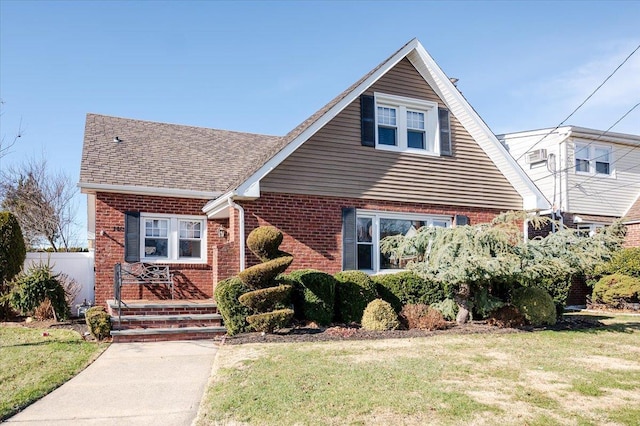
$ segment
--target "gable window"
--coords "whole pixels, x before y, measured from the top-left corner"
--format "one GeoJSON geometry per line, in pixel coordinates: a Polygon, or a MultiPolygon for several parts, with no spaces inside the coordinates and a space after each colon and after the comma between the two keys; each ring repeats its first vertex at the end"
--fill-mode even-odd
{"type": "Polygon", "coordinates": [[[398,258],[393,255],[387,255],[380,252],[380,241],[386,237],[397,235],[403,235],[408,238],[414,235],[424,226],[450,227],[452,222],[451,217],[447,216],[428,216],[416,214],[366,211],[358,210],[356,222],[357,244],[357,250],[356,269],[375,272],[404,269],[410,261],[418,259],[415,255],[408,254],[398,258]]]}
{"type": "Polygon", "coordinates": [[[206,232],[206,218],[196,217],[141,213],[140,218],[140,260],[150,262],[182,262],[189,263],[206,261],[206,242],[205,238],[206,232]]]}
{"type": "Polygon", "coordinates": [[[611,160],[612,148],[609,146],[605,146],[581,143],[575,143],[575,169],[576,173],[604,175],[611,175],[611,160]]]}
{"type": "MultiPolygon", "coordinates": [[[[375,97],[376,109],[376,125],[375,145],[377,149],[411,152],[435,155],[440,155],[440,148],[439,117],[438,105],[434,102],[416,99],[376,93],[375,97]]],[[[450,132],[447,127],[446,132],[450,132]]]]}

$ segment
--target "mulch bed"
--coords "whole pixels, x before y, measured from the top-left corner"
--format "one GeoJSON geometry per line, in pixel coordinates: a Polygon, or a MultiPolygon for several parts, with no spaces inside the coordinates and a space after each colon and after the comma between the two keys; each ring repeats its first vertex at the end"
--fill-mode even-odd
{"type": "Polygon", "coordinates": [[[448,323],[446,329],[430,331],[416,330],[370,331],[355,327],[337,326],[327,328],[298,326],[288,329],[279,330],[273,333],[244,333],[233,336],[227,336],[224,340],[225,344],[235,345],[253,343],[276,343],[363,340],[409,338],[424,337],[440,335],[496,334],[522,333],[546,330],[552,330],[561,331],[570,330],[589,329],[604,326],[599,321],[586,318],[567,317],[552,326],[540,327],[501,328],[487,324],[486,321],[473,321],[463,325],[458,325],[454,323],[448,323]]]}

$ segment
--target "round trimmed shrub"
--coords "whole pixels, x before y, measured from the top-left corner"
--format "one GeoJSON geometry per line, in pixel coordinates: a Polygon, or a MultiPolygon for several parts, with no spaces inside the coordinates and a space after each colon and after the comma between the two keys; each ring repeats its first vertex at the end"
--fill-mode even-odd
{"type": "Polygon", "coordinates": [[[215,290],[214,295],[217,306],[220,313],[223,318],[224,324],[229,335],[233,335],[244,332],[249,331],[250,327],[246,320],[250,313],[249,309],[239,302],[239,297],[248,292],[249,288],[237,277],[232,277],[217,283],[215,290]]]}
{"type": "Polygon", "coordinates": [[[552,298],[545,290],[535,287],[522,287],[514,291],[512,298],[512,302],[519,312],[523,314],[528,323],[534,326],[548,325],[552,325],[556,323],[556,309],[552,298]]]}
{"type": "Polygon", "coordinates": [[[399,329],[400,324],[397,314],[393,307],[387,302],[381,299],[375,299],[369,303],[364,311],[361,322],[364,329],[369,330],[382,331],[399,329]]]}
{"type": "Polygon", "coordinates": [[[337,322],[349,323],[353,322],[360,323],[363,313],[368,304],[377,297],[375,284],[367,274],[361,271],[343,271],[334,275],[336,282],[336,287],[335,314],[337,322]]]}
{"type": "Polygon", "coordinates": [[[282,256],[279,247],[283,239],[283,234],[276,228],[272,226],[261,226],[252,231],[247,238],[246,244],[249,249],[263,262],[282,256]]]}
{"type": "Polygon", "coordinates": [[[439,302],[445,299],[445,294],[444,289],[440,283],[423,279],[410,270],[397,273],[376,275],[371,278],[375,282],[377,292],[380,297],[391,304],[398,313],[404,305],[411,304],[424,304],[428,305],[439,302]]]}
{"type": "Polygon", "coordinates": [[[640,279],[619,273],[608,275],[601,278],[596,284],[594,288],[592,298],[595,303],[603,303],[615,307],[619,306],[622,302],[637,302],[640,297],[640,279]]]}
{"type": "Polygon", "coordinates": [[[278,285],[280,286],[270,287],[263,289],[252,291],[239,296],[239,302],[243,305],[254,311],[262,312],[271,308],[280,303],[286,304],[286,302],[290,297],[293,287],[292,285],[278,285]]]}
{"type": "Polygon", "coordinates": [[[282,309],[274,311],[247,316],[247,321],[251,326],[253,330],[260,332],[267,332],[271,333],[273,330],[286,327],[292,320],[294,313],[293,309],[282,309]]]}
{"type": "Polygon", "coordinates": [[[110,336],[111,326],[110,315],[106,312],[104,307],[100,306],[96,306],[88,309],[85,313],[85,320],[91,334],[98,340],[102,340],[110,336]]]}
{"type": "Polygon", "coordinates": [[[315,322],[320,325],[329,325],[333,319],[334,311],[336,280],[332,275],[319,271],[310,269],[294,271],[283,278],[293,283],[296,289],[294,299],[294,303],[296,314],[303,319],[315,322]]]}

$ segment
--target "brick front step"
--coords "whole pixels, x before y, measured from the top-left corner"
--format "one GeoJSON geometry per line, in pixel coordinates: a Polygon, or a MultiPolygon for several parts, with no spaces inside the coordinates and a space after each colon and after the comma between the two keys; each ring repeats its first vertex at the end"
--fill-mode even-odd
{"type": "Polygon", "coordinates": [[[194,327],[172,328],[129,329],[127,330],[113,330],[111,333],[114,343],[137,342],[172,341],[175,340],[198,340],[213,339],[219,336],[226,334],[226,327],[213,326],[211,327],[194,327]]]}
{"type": "Polygon", "coordinates": [[[176,328],[193,327],[222,326],[222,316],[218,314],[185,314],[183,315],[122,315],[119,319],[117,315],[111,317],[112,324],[117,325],[120,318],[120,327],[113,327],[118,329],[151,328],[176,328]]]}
{"type": "MultiPolygon", "coordinates": [[[[138,301],[123,301],[120,310],[120,314],[124,316],[135,315],[184,315],[207,314],[217,314],[217,305],[212,301],[164,301],[160,302],[138,301]]],[[[118,316],[118,308],[117,303],[113,300],[107,300],[109,314],[113,316],[118,316]]]]}

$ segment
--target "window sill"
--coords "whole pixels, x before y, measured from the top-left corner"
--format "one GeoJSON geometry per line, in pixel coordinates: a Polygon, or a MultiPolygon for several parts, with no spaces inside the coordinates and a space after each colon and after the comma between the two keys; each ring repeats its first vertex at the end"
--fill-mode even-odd
{"type": "Polygon", "coordinates": [[[196,265],[206,265],[208,260],[204,259],[198,259],[194,260],[184,259],[168,259],[146,258],[140,258],[140,262],[144,263],[157,264],[166,264],[171,265],[175,264],[196,265]]]}
{"type": "Polygon", "coordinates": [[[440,157],[440,154],[432,151],[423,150],[415,148],[400,148],[396,146],[376,144],[375,149],[383,151],[387,151],[399,153],[407,153],[428,156],[436,157],[440,157]]]}

